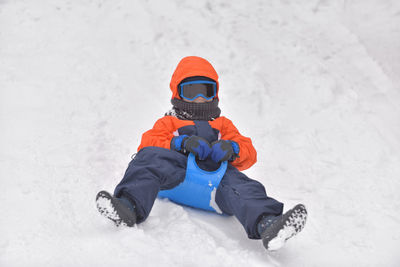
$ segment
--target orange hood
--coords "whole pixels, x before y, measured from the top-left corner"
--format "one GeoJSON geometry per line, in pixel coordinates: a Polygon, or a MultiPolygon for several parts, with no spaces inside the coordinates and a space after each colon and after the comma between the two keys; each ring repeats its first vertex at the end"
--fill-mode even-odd
{"type": "Polygon", "coordinates": [[[170,84],[170,88],[172,92],[172,99],[175,98],[182,99],[179,95],[178,88],[179,83],[186,78],[196,76],[203,76],[211,79],[217,82],[217,91],[216,98],[218,98],[219,85],[218,80],[218,75],[212,65],[206,60],[200,57],[193,56],[189,56],[184,58],[180,61],[173,74],[171,80],[170,84]]]}

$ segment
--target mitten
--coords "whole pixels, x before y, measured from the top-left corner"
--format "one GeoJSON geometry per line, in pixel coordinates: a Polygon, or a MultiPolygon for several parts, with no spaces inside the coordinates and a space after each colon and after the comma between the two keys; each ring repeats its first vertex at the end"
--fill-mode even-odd
{"type": "Polygon", "coordinates": [[[178,151],[178,152],[183,151],[183,141],[189,137],[186,135],[180,135],[172,138],[170,146],[170,149],[178,151]]]}
{"type": "Polygon", "coordinates": [[[183,141],[184,152],[191,152],[201,160],[202,160],[206,159],[209,155],[211,151],[211,146],[207,140],[201,137],[195,136],[191,136],[189,137],[183,141]]]}
{"type": "Polygon", "coordinates": [[[232,161],[238,157],[239,153],[239,146],[235,141],[227,140],[222,140],[222,139],[212,143],[211,159],[215,162],[230,161],[232,161]]]}

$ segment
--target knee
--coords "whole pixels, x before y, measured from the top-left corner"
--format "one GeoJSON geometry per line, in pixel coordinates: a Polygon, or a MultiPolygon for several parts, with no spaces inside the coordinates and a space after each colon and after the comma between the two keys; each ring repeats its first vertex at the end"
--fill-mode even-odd
{"type": "Polygon", "coordinates": [[[187,158],[186,156],[178,152],[163,148],[159,147],[144,147],[139,151],[131,161],[129,165],[139,165],[137,166],[152,164],[150,165],[160,166],[169,165],[171,164],[177,167],[182,167],[186,168],[186,164],[187,158]]]}

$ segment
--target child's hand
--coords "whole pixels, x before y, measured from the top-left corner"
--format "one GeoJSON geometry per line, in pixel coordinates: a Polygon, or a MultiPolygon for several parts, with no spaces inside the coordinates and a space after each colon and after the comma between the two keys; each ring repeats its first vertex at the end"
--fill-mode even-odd
{"type": "Polygon", "coordinates": [[[228,161],[233,161],[234,159],[238,157],[239,151],[239,147],[237,143],[233,141],[229,140],[222,140],[222,139],[212,143],[211,159],[215,162],[220,162],[230,160],[228,161]]]}
{"type": "Polygon", "coordinates": [[[184,146],[184,141],[188,139],[188,136],[186,135],[180,135],[172,138],[170,146],[170,149],[180,152],[183,152],[184,146]]]}
{"type": "Polygon", "coordinates": [[[211,152],[211,146],[207,140],[201,137],[195,136],[191,136],[189,137],[184,139],[183,142],[184,146],[183,144],[185,150],[192,153],[196,156],[201,160],[203,160],[207,158],[211,152]]]}

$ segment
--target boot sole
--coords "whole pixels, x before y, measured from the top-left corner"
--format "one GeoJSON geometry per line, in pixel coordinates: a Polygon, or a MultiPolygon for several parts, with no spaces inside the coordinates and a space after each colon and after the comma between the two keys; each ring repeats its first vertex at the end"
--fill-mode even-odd
{"type": "Polygon", "coordinates": [[[263,240],[263,244],[266,249],[270,251],[274,251],[278,250],[283,247],[287,240],[294,236],[298,233],[304,228],[307,218],[307,211],[304,205],[298,203],[295,207],[284,214],[281,219],[275,222],[263,232],[261,236],[263,240]]]}
{"type": "Polygon", "coordinates": [[[100,191],[96,197],[96,205],[98,210],[100,214],[113,221],[116,226],[124,225],[125,226],[132,227],[136,222],[136,214],[131,210],[115,198],[109,193],[105,191],[100,191]]]}

